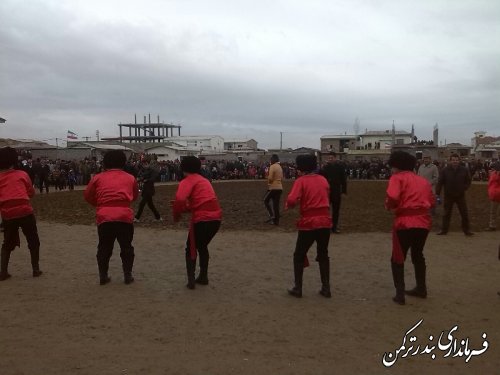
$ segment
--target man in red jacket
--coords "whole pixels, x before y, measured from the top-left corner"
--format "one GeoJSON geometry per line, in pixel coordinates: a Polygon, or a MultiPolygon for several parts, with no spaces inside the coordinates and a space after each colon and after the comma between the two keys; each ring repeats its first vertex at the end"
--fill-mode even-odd
{"type": "Polygon", "coordinates": [[[295,286],[287,291],[291,295],[298,298],[302,297],[303,270],[308,264],[307,253],[313,243],[317,242],[317,255],[316,260],[318,261],[322,286],[319,294],[327,298],[331,297],[329,278],[330,264],[329,265],[328,247],[332,222],[330,214],[329,185],[327,180],[319,174],[313,173],[317,167],[317,160],[315,155],[299,155],[296,159],[296,164],[300,177],[295,181],[286,201],[285,209],[292,208],[300,203],[300,218],[297,223],[298,233],[293,259],[295,286]]]}
{"type": "Polygon", "coordinates": [[[389,181],[386,193],[385,207],[389,210],[393,211],[395,215],[393,227],[393,248],[391,260],[391,265],[396,294],[393,301],[401,305],[405,305],[405,294],[422,298],[427,298],[426,275],[426,265],[423,251],[432,222],[430,210],[435,204],[435,198],[430,184],[426,179],[415,174],[414,170],[416,163],[416,157],[402,151],[396,151],[391,154],[389,164],[392,168],[393,173],[389,181]],[[416,287],[411,290],[405,291],[404,272],[404,263],[407,253],[410,248],[412,261],[415,268],[416,287]]]}
{"type": "Polygon", "coordinates": [[[174,222],[179,222],[182,212],[191,212],[191,222],[188,237],[186,244],[186,266],[188,282],[186,286],[190,289],[195,289],[195,283],[203,285],[208,285],[208,278],[207,274],[208,270],[209,258],[208,245],[220,228],[222,213],[217,197],[209,180],[204,177],[200,174],[201,168],[201,162],[196,156],[185,156],[181,162],[181,169],[185,177],[179,184],[175,199],[172,203],[173,215],[174,222]],[[197,251],[199,255],[199,262],[200,270],[198,278],[195,279],[195,274],[197,251]]]}
{"type": "Polygon", "coordinates": [[[101,286],[108,283],[112,280],[108,275],[109,264],[115,240],[119,242],[125,285],[133,282],[132,270],[135,256],[132,244],[134,231],[133,220],[133,211],[130,207],[131,202],[138,198],[138,186],[134,177],[123,170],[126,163],[126,155],[120,150],[111,150],[104,155],[103,163],[105,171],[94,176],[89,183],[84,193],[84,197],[87,202],[96,207],[96,220],[99,239],[97,255],[97,261],[101,286]]]}
{"type": "Polygon", "coordinates": [[[39,267],[39,252],[40,244],[35,217],[33,213],[33,209],[30,203],[30,199],[35,193],[31,180],[27,173],[23,171],[14,169],[17,164],[17,153],[15,149],[8,147],[0,149],[0,213],[3,221],[4,231],[4,239],[1,250],[0,282],[9,278],[12,276],[8,273],[8,268],[11,252],[18,246],[20,246],[19,228],[21,228],[26,238],[30,252],[33,277],[39,277],[42,273],[39,267]]]}
{"type": "Polygon", "coordinates": [[[498,208],[500,205],[500,160],[491,165],[488,186],[488,196],[490,200],[490,213],[488,231],[496,231],[496,225],[498,208]]]}

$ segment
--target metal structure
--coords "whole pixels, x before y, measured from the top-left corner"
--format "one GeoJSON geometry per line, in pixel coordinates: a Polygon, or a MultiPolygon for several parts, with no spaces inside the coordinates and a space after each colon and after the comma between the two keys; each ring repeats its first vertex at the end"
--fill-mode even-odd
{"type": "Polygon", "coordinates": [[[160,121],[159,114],[157,117],[157,123],[151,123],[151,116],[149,113],[148,117],[148,121],[146,121],[146,116],[144,116],[144,124],[137,124],[137,116],[135,115],[134,123],[122,124],[123,123],[118,124],[119,128],[119,137],[107,138],[101,138],[102,141],[118,141],[121,143],[125,142],[132,143],[146,142],[150,143],[159,142],[163,142],[165,138],[174,137],[174,129],[178,129],[178,136],[180,136],[181,125],[166,124],[160,121]],[[128,135],[126,135],[126,129],[128,129],[128,135]]]}

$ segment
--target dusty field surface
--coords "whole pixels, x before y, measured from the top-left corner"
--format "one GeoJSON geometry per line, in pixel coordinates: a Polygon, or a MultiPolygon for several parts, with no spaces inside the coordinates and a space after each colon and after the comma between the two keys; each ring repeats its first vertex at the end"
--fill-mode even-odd
{"type": "MultiPolygon", "coordinates": [[[[263,181],[226,181],[214,183],[214,188],[219,198],[224,217],[223,230],[243,230],[274,231],[278,229],[265,223],[267,215],[263,202],[267,184],[263,181]]],[[[341,211],[341,227],[346,233],[363,232],[387,232],[391,230],[392,214],[384,210],[385,189],[387,185],[387,181],[351,181],[348,186],[348,194],[343,196],[341,211]]],[[[82,191],[72,191],[36,195],[33,201],[38,220],[70,224],[94,224],[94,209],[84,201],[82,191]]],[[[153,200],[157,208],[166,221],[160,224],[155,222],[152,212],[146,207],[141,218],[140,227],[171,228],[179,228],[172,223],[169,203],[175,195],[177,183],[155,187],[157,192],[153,200]]],[[[467,196],[472,229],[479,232],[488,226],[489,204],[485,184],[473,184],[467,196]]],[[[291,210],[283,213],[279,231],[295,231],[295,222],[298,217],[298,210],[291,210]]],[[[460,217],[455,206],[450,231],[460,231],[460,217]]],[[[282,204],[292,185],[292,181],[287,181],[284,185],[282,204]]],[[[438,209],[434,227],[438,229],[441,224],[440,214],[442,210],[442,204],[438,209]]],[[[181,226],[187,228],[187,216],[181,226]]],[[[139,207],[137,201],[134,207],[139,207]]]]}
{"type": "MultiPolygon", "coordinates": [[[[497,255],[500,232],[478,232],[487,223],[485,185],[474,185],[468,197],[475,236],[469,239],[460,233],[457,220],[453,224],[454,232],[444,237],[430,234],[426,248],[429,296],[424,300],[407,297],[407,306],[396,305],[390,300],[394,293],[389,262],[391,245],[389,232],[391,217],[382,209],[384,182],[351,182],[349,194],[344,201],[342,235],[331,235],[330,244],[332,299],[325,299],[317,294],[320,284],[318,266],[314,261],[304,274],[304,298],[296,299],[287,295],[286,289],[293,284],[292,257],[296,235],[293,227],[296,211],[287,212],[279,228],[264,225],[265,213],[261,202],[265,187],[261,182],[215,183],[224,211],[224,224],[210,246],[209,285],[186,290],[183,251],[186,235],[185,224],[153,223],[152,214],[146,209],[143,223],[136,226],[134,244],[136,249],[135,284],[123,285],[118,248],[111,260],[112,283],[98,286],[95,256],[97,237],[92,210],[85,205],[80,192],[50,194],[35,197],[41,242],[41,267],[45,273],[38,279],[31,278],[28,253],[25,242],[12,254],[10,270],[12,278],[0,284],[0,374],[334,374],[498,374],[500,366],[500,265],[497,255]],[[421,319],[422,323],[413,333],[422,349],[428,344],[434,345],[443,330],[445,337],[454,326],[459,326],[453,334],[458,341],[468,338],[470,349],[479,350],[483,344],[482,334],[487,333],[488,350],[466,362],[464,357],[444,358],[445,352],[435,348],[436,359],[424,354],[400,358],[389,370],[382,365],[383,354],[400,348],[405,333],[421,319]]],[[[176,186],[161,186],[155,199],[163,216],[170,219],[168,205],[176,186]]],[[[409,258],[406,268],[406,285],[413,288],[414,276],[409,258]]],[[[311,248],[310,259],[315,259],[311,248]]]]}

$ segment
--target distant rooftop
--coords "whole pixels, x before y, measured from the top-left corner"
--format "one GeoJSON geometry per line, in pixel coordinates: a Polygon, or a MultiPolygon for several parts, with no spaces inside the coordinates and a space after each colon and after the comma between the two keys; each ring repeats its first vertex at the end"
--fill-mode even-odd
{"type": "MultiPolygon", "coordinates": [[[[367,131],[363,134],[362,135],[374,136],[391,135],[392,135],[392,130],[387,130],[383,131],[367,131]]],[[[395,135],[412,135],[409,132],[400,130],[396,130],[395,133],[395,135]]]]}
{"type": "Polygon", "coordinates": [[[358,136],[350,134],[346,134],[342,135],[324,135],[319,138],[323,139],[358,139],[356,138],[360,136],[358,136]]]}

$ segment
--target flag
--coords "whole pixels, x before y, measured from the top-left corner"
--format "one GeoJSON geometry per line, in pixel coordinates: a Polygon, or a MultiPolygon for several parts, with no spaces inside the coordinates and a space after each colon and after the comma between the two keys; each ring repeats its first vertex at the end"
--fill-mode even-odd
{"type": "Polygon", "coordinates": [[[69,130],[67,132],[67,139],[78,139],[78,138],[77,134],[69,130]]]}

